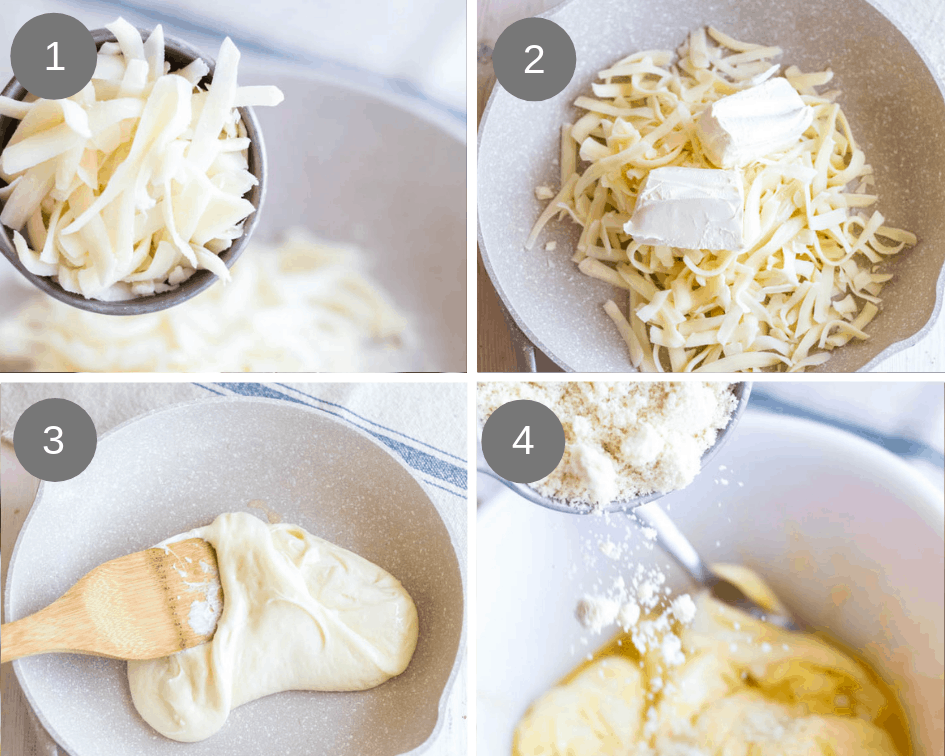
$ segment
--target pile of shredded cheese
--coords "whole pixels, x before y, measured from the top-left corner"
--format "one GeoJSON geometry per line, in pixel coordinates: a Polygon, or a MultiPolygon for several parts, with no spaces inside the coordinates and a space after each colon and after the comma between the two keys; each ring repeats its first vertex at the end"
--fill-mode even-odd
{"type": "Polygon", "coordinates": [[[4,204],[0,219],[13,233],[15,248],[21,262],[32,274],[52,277],[67,291],[102,300],[122,300],[171,290],[203,268],[228,281],[230,273],[219,255],[243,234],[243,222],[255,209],[244,196],[258,181],[248,169],[249,140],[237,107],[278,104],[284,97],[276,87],[237,87],[238,50],[228,37],[221,46],[211,84],[204,90],[198,84],[210,71],[200,58],[172,73],[166,60],[163,30],[159,24],[145,42],[135,28],[121,18],[107,26],[118,42],[102,44],[91,82],[73,97],[59,100],[0,98],[0,114],[22,120],[0,157],[0,178],[9,183],[0,192],[4,204]]]}
{"type": "Polygon", "coordinates": [[[868,339],[864,329],[877,313],[882,285],[893,276],[877,270],[884,260],[917,242],[913,233],[886,226],[880,212],[861,213],[878,199],[871,191],[873,174],[832,91],[819,94],[816,88],[829,82],[833,72],[804,73],[792,65],[783,74],[814,112],[813,123],[793,147],[740,168],[745,188],[745,247],[740,250],[689,250],[640,244],[622,230],[634,211],[638,191],[652,168],[667,166],[713,168],[696,137],[696,119],[713,102],[771,78],[781,67],[771,62],[782,49],[740,42],[710,27],[693,31],[675,59],[670,51],[643,51],[630,56],[598,73],[601,83],[593,83],[593,97],[579,96],[573,104],[587,113],[561,130],[561,189],[536,188],[536,198],[551,198],[529,235],[525,248],[532,248],[547,222],[568,216],[583,228],[573,259],[581,272],[629,291],[627,315],[611,300],[603,306],[626,342],[633,367],[646,371],[801,371],[825,363],[831,350],[855,339],[868,339]]]}
{"type": "Polygon", "coordinates": [[[401,370],[409,342],[406,319],[365,274],[365,261],[358,249],[318,243],[300,229],[289,231],[283,244],[271,248],[254,240],[227,286],[215,286],[179,306],[151,314],[119,318],[79,310],[44,295],[36,295],[24,310],[0,325],[0,363],[23,363],[28,369],[46,372],[261,372],[401,370]]]}

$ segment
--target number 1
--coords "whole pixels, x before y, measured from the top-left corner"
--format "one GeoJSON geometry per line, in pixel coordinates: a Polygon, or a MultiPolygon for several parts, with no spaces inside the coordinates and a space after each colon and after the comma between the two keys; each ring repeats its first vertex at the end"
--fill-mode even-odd
{"type": "Polygon", "coordinates": [[[525,426],[513,444],[513,448],[521,449],[525,449],[526,454],[530,454],[530,450],[535,446],[530,444],[530,426],[525,426]],[[520,443],[524,435],[524,444],[520,443]]]}
{"type": "Polygon", "coordinates": [[[53,41],[46,49],[53,48],[54,60],[54,65],[51,67],[47,67],[46,70],[57,71],[61,71],[66,70],[58,65],[58,43],[53,41]]]}
{"type": "Polygon", "coordinates": [[[525,52],[527,53],[533,49],[538,49],[538,55],[526,68],[524,72],[531,72],[544,73],[544,69],[533,69],[532,66],[536,64],[543,56],[543,49],[538,45],[531,45],[526,48],[525,52]]]}

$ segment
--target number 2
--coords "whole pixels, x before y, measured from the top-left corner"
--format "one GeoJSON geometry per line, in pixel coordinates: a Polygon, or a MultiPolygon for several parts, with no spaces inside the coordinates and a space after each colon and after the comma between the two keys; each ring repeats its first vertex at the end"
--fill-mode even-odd
{"type": "Polygon", "coordinates": [[[58,431],[58,435],[49,439],[52,442],[58,444],[58,448],[54,451],[46,446],[43,447],[46,452],[50,454],[59,454],[63,449],[63,444],[61,440],[62,436],[62,429],[56,425],[45,428],[44,433],[48,433],[51,431],[58,431]]]}
{"type": "Polygon", "coordinates": [[[525,449],[526,454],[530,454],[530,450],[535,446],[530,444],[530,426],[525,426],[513,444],[513,448],[520,449],[525,449]],[[524,435],[524,444],[520,443],[524,435]]]}
{"type": "Polygon", "coordinates": [[[58,43],[53,41],[46,49],[53,48],[53,55],[54,59],[52,67],[47,67],[46,70],[55,71],[61,71],[66,70],[58,65],[58,43]]]}
{"type": "Polygon", "coordinates": [[[538,49],[538,56],[526,67],[525,72],[529,72],[544,73],[544,69],[533,69],[532,67],[542,58],[543,54],[543,49],[538,45],[531,45],[526,48],[525,52],[527,53],[533,49],[538,49]]]}

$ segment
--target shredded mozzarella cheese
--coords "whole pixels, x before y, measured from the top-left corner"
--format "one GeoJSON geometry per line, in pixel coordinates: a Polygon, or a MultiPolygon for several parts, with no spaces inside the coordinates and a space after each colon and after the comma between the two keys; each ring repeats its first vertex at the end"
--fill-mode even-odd
{"type": "Polygon", "coordinates": [[[22,102],[0,97],[0,113],[21,121],[0,158],[0,177],[9,183],[0,222],[12,229],[15,248],[22,265],[35,275],[52,277],[67,291],[102,300],[123,300],[171,290],[203,268],[228,281],[231,275],[219,255],[243,234],[243,222],[255,209],[244,196],[258,181],[248,169],[248,140],[237,106],[276,105],[284,98],[276,87],[237,87],[238,50],[228,37],[221,46],[213,79],[205,90],[197,85],[210,69],[200,59],[173,73],[165,57],[163,29],[159,24],[145,42],[134,27],[121,18],[107,26],[119,41],[102,45],[91,83],[69,99],[22,102]]]}
{"type": "Polygon", "coordinates": [[[586,112],[574,123],[561,127],[561,189],[540,194],[552,198],[534,225],[524,246],[531,250],[548,222],[569,217],[583,228],[573,259],[581,272],[630,292],[627,314],[612,300],[603,305],[627,344],[632,366],[645,371],[801,371],[825,363],[831,349],[868,336],[863,330],[878,312],[880,288],[892,277],[879,271],[880,264],[917,240],[912,233],[887,226],[878,210],[866,217],[860,212],[878,199],[865,191],[872,185],[872,173],[833,92],[818,94],[815,88],[832,80],[831,71],[805,74],[792,65],[783,75],[814,111],[813,122],[793,146],[740,167],[745,189],[745,246],[740,250],[694,250],[643,244],[624,231],[650,170],[663,166],[713,168],[696,135],[697,118],[711,103],[769,79],[781,68],[770,60],[782,50],[738,41],[711,27],[694,31],[675,57],[669,51],[640,51],[601,71],[590,96],[578,97],[573,104],[586,112]]]}
{"type": "Polygon", "coordinates": [[[365,273],[365,259],[359,250],[317,242],[299,229],[288,232],[284,244],[271,248],[254,240],[228,286],[216,286],[173,309],[123,319],[79,310],[46,296],[37,296],[10,320],[0,324],[0,363],[42,372],[262,372],[399,370],[408,368],[410,340],[406,319],[365,273]]]}

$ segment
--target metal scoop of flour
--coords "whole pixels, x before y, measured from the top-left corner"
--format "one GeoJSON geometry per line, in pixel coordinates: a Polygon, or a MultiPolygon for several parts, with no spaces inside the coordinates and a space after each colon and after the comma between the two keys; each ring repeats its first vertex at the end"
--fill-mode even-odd
{"type": "Polygon", "coordinates": [[[58,600],[45,608],[22,619],[0,626],[0,663],[43,653],[77,653],[111,658],[142,660],[160,658],[212,640],[222,608],[223,599],[214,547],[204,539],[193,538],[138,552],[106,562],[84,576],[58,600]]]}
{"type": "Polygon", "coordinates": [[[660,547],[682,567],[698,585],[708,590],[712,596],[721,602],[740,610],[756,618],[792,631],[801,631],[801,627],[793,617],[772,613],[754,601],[736,585],[716,573],[705,563],[696,550],[664,510],[655,503],[651,503],[636,509],[633,513],[638,520],[656,531],[656,540],[660,547]]]}
{"type": "MultiPolygon", "coordinates": [[[[542,495],[528,485],[509,481],[499,476],[487,465],[478,466],[478,471],[500,482],[528,501],[558,512],[573,514],[590,514],[598,511],[589,504],[553,499],[542,495]]],[[[719,431],[713,445],[705,451],[701,459],[702,470],[729,438],[742,413],[747,405],[751,389],[751,382],[741,382],[733,384],[732,391],[738,402],[727,425],[719,431]]],[[[668,493],[653,492],[625,501],[615,501],[600,509],[605,512],[629,512],[642,505],[661,498],[668,493]]]]}

